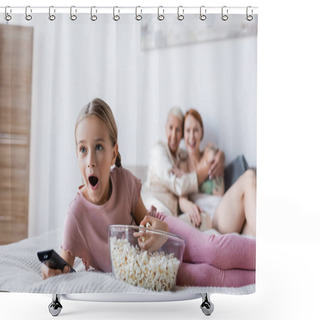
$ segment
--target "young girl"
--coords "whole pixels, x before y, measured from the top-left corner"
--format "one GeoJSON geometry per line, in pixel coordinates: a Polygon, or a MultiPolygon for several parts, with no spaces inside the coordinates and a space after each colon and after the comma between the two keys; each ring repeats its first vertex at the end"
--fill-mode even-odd
{"type": "MultiPolygon", "coordinates": [[[[87,270],[90,267],[105,272],[111,272],[111,266],[109,256],[107,226],[113,224],[121,224],[146,225],[149,221],[151,228],[171,232],[182,236],[186,241],[186,246],[182,262],[180,266],[177,278],[177,285],[203,286],[219,286],[236,287],[255,283],[255,240],[233,235],[218,236],[203,234],[175,218],[157,212],[153,206],[148,214],[140,196],[141,182],[122,166],[117,141],[117,127],[110,107],[103,101],[96,98],[81,110],[75,128],[75,134],[78,162],[84,185],[80,186],[75,198],[70,205],[65,224],[61,255],[72,267],[76,256],[82,258],[87,270]]],[[[42,274],[44,278],[61,274],[59,270],[50,269],[43,264],[42,274]]],[[[145,242],[139,241],[139,245],[145,250],[151,249],[157,245],[151,236],[145,242]]],[[[63,273],[69,272],[68,267],[64,267],[63,273]]]]}

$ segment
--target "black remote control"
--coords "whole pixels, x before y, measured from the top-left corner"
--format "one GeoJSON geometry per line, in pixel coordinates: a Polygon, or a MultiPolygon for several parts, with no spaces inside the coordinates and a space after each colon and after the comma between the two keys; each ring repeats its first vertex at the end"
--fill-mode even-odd
{"type": "Polygon", "coordinates": [[[37,253],[38,257],[41,262],[45,264],[51,269],[60,269],[62,272],[64,268],[66,266],[68,266],[70,268],[70,272],[75,272],[75,270],[59,255],[54,251],[56,250],[48,250],[46,251],[42,251],[37,253]]]}

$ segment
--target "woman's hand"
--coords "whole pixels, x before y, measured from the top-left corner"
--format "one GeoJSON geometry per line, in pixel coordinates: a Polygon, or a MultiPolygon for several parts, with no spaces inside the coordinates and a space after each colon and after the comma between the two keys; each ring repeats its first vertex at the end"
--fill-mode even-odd
{"type": "Polygon", "coordinates": [[[203,154],[203,158],[205,159],[208,164],[211,164],[213,161],[215,157],[216,151],[217,150],[212,144],[208,144],[205,149],[203,154]]]}
{"type": "MultiPolygon", "coordinates": [[[[144,232],[138,232],[134,233],[134,237],[138,237],[138,243],[141,249],[146,250],[155,251],[159,249],[167,240],[167,237],[163,235],[151,233],[151,232],[146,231],[144,232]]],[[[164,222],[156,218],[149,215],[146,215],[142,221],[141,220],[140,226],[146,227],[148,223],[148,225],[150,230],[159,230],[167,232],[169,231],[169,227],[168,227],[167,223],[164,222]]]]}
{"type": "Polygon", "coordinates": [[[47,279],[47,278],[63,274],[68,273],[70,272],[70,268],[67,266],[64,267],[63,271],[62,271],[59,269],[52,269],[47,266],[48,265],[42,264],[41,270],[42,276],[43,279],[47,279]]]}
{"type": "Polygon", "coordinates": [[[190,201],[188,201],[184,206],[184,213],[186,213],[191,223],[192,223],[196,226],[195,227],[199,228],[201,224],[201,213],[203,210],[196,204],[190,201]]]}
{"type": "Polygon", "coordinates": [[[201,224],[201,213],[203,210],[196,204],[189,200],[188,199],[188,198],[184,196],[180,196],[179,199],[179,206],[181,211],[186,214],[189,219],[189,220],[195,227],[199,228],[201,224]]]}
{"type": "Polygon", "coordinates": [[[185,174],[184,170],[180,169],[176,167],[172,168],[171,172],[177,177],[179,178],[183,176],[185,174]]]}
{"type": "Polygon", "coordinates": [[[214,158],[209,170],[209,177],[210,179],[213,177],[223,177],[224,175],[224,170],[225,156],[223,151],[219,150],[214,157],[214,158]]]}

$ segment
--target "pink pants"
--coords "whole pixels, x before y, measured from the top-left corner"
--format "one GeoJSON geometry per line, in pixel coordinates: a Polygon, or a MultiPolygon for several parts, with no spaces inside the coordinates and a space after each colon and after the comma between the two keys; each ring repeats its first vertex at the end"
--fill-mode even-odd
{"type": "Polygon", "coordinates": [[[214,235],[203,233],[188,225],[175,217],[165,215],[164,213],[154,212],[150,212],[151,215],[167,223],[169,227],[169,232],[179,235],[185,239],[186,245],[182,263],[180,265],[177,280],[177,285],[198,286],[211,286],[238,287],[255,283],[256,245],[255,239],[250,239],[236,234],[214,235]]]}

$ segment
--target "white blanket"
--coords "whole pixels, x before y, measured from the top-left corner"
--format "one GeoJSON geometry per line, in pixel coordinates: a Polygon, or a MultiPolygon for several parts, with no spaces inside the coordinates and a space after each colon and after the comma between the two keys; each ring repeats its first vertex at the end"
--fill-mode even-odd
{"type": "Polygon", "coordinates": [[[37,257],[37,252],[43,250],[54,249],[60,253],[60,248],[61,230],[57,230],[38,237],[25,239],[19,242],[4,246],[0,246],[0,291],[18,292],[60,294],[87,293],[142,293],[157,295],[174,295],[202,293],[248,294],[255,292],[255,285],[251,285],[238,288],[212,287],[176,287],[173,292],[155,292],[139,287],[132,286],[125,283],[114,278],[112,274],[93,271],[85,271],[84,267],[80,259],[76,259],[74,268],[77,272],[62,275],[43,280],[40,273],[41,264],[37,257]]]}

